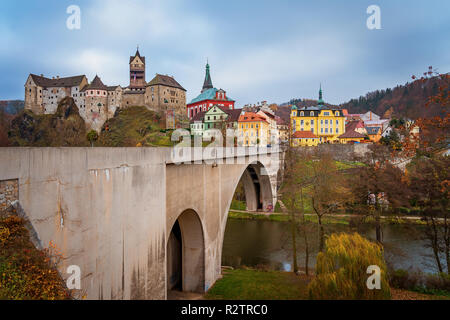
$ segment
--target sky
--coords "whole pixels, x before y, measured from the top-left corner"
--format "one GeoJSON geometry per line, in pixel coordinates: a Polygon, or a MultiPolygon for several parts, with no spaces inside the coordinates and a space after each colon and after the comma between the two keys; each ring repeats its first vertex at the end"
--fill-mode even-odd
{"type": "Polygon", "coordinates": [[[345,0],[286,1],[244,0],[211,1],[96,0],[82,1],[71,0],[0,1],[0,100],[23,99],[25,80],[30,73],[61,77],[83,74],[91,81],[97,73],[106,85],[128,86],[129,56],[134,54],[138,44],[140,53],[146,57],[146,80],[150,81],[156,73],[172,75],[186,90],[188,102],[200,93],[204,78],[206,60],[210,64],[213,86],[226,90],[228,96],[236,100],[236,107],[265,100],[271,103],[282,103],[294,98],[317,98],[319,85],[323,85],[324,101],[334,104],[342,103],[376,89],[384,89],[411,81],[411,75],[421,75],[430,65],[441,73],[450,72],[450,1],[446,0],[345,0]],[[369,5],[379,5],[381,29],[368,29],[366,22],[371,15],[366,12],[369,5]],[[80,28],[71,30],[65,25],[70,15],[66,8],[76,4],[80,9],[80,28]]]}

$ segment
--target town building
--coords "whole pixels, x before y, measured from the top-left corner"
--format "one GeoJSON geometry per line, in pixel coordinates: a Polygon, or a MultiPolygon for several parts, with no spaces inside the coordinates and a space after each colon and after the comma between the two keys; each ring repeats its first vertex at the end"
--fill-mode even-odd
{"type": "Polygon", "coordinates": [[[270,128],[269,124],[266,119],[259,115],[253,112],[247,112],[243,111],[238,120],[238,145],[247,146],[257,146],[255,145],[265,146],[269,144],[270,138],[269,132],[270,128]]]}
{"type": "Polygon", "coordinates": [[[216,105],[215,105],[207,111],[203,111],[197,114],[192,118],[190,123],[191,135],[200,135],[204,136],[205,132],[209,129],[216,129],[220,130],[226,135],[226,129],[238,130],[238,120],[242,110],[240,109],[230,109],[216,105]]]}
{"type": "Polygon", "coordinates": [[[381,139],[382,135],[382,131],[381,127],[366,127],[367,134],[370,140],[376,143],[381,139]]]}
{"type": "Polygon", "coordinates": [[[297,108],[294,104],[291,109],[290,119],[291,123],[291,135],[298,131],[309,131],[319,138],[319,143],[338,143],[340,138],[337,138],[345,132],[345,117],[341,109],[332,107],[325,106],[322,96],[322,90],[320,87],[319,94],[319,98],[317,106],[297,108]]]}
{"type": "Polygon", "coordinates": [[[198,113],[204,111],[208,111],[212,106],[216,105],[230,109],[234,109],[234,105],[235,101],[226,95],[226,91],[222,89],[218,89],[213,87],[210,73],[210,68],[209,63],[207,63],[204,83],[200,94],[196,98],[192,99],[190,103],[186,105],[186,110],[188,118],[191,119],[198,113]]]}
{"type": "Polygon", "coordinates": [[[319,143],[319,137],[314,134],[313,132],[309,131],[296,131],[292,136],[292,146],[296,147],[301,146],[317,146],[319,143]]]}

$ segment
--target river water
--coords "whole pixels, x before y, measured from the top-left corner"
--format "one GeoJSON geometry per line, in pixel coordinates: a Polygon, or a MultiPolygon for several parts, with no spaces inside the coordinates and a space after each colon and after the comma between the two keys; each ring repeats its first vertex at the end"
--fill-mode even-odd
{"type": "MultiPolygon", "coordinates": [[[[242,266],[255,267],[262,265],[274,270],[290,271],[292,267],[292,241],[289,223],[273,221],[228,219],[223,246],[222,265],[237,267],[242,266]]],[[[423,226],[407,224],[383,225],[383,240],[386,262],[395,269],[418,270],[428,273],[436,273],[437,269],[432,258],[430,248],[425,247],[425,240],[421,240],[423,226]]],[[[324,226],[327,235],[336,232],[357,232],[371,240],[375,240],[375,230],[373,226],[363,225],[352,227],[342,224],[328,224],[324,226]]],[[[309,267],[314,269],[318,247],[318,229],[315,225],[311,225],[308,236],[310,256],[309,261],[309,267]]],[[[297,254],[299,267],[304,270],[305,258],[305,248],[304,243],[300,237],[297,241],[297,254]]]]}

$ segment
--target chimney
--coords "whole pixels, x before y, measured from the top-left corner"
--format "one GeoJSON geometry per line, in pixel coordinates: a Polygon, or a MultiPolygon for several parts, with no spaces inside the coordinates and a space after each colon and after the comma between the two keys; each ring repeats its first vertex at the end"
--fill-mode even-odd
{"type": "Polygon", "coordinates": [[[42,77],[44,77],[44,75],[42,74],[39,75],[42,77]]]}
{"type": "Polygon", "coordinates": [[[56,78],[59,79],[59,75],[57,75],[56,78]]]}

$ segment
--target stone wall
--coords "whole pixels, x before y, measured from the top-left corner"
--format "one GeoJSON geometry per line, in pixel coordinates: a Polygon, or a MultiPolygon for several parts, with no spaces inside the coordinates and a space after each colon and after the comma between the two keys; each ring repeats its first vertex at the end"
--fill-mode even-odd
{"type": "Polygon", "coordinates": [[[0,212],[4,210],[10,206],[13,202],[19,199],[19,190],[18,179],[13,179],[9,180],[4,180],[0,181],[0,212]]]}
{"type": "Polygon", "coordinates": [[[299,152],[305,152],[318,155],[330,154],[334,160],[347,161],[352,161],[357,160],[361,158],[370,151],[369,148],[370,144],[320,144],[316,147],[298,147],[297,150],[299,152]]]}

